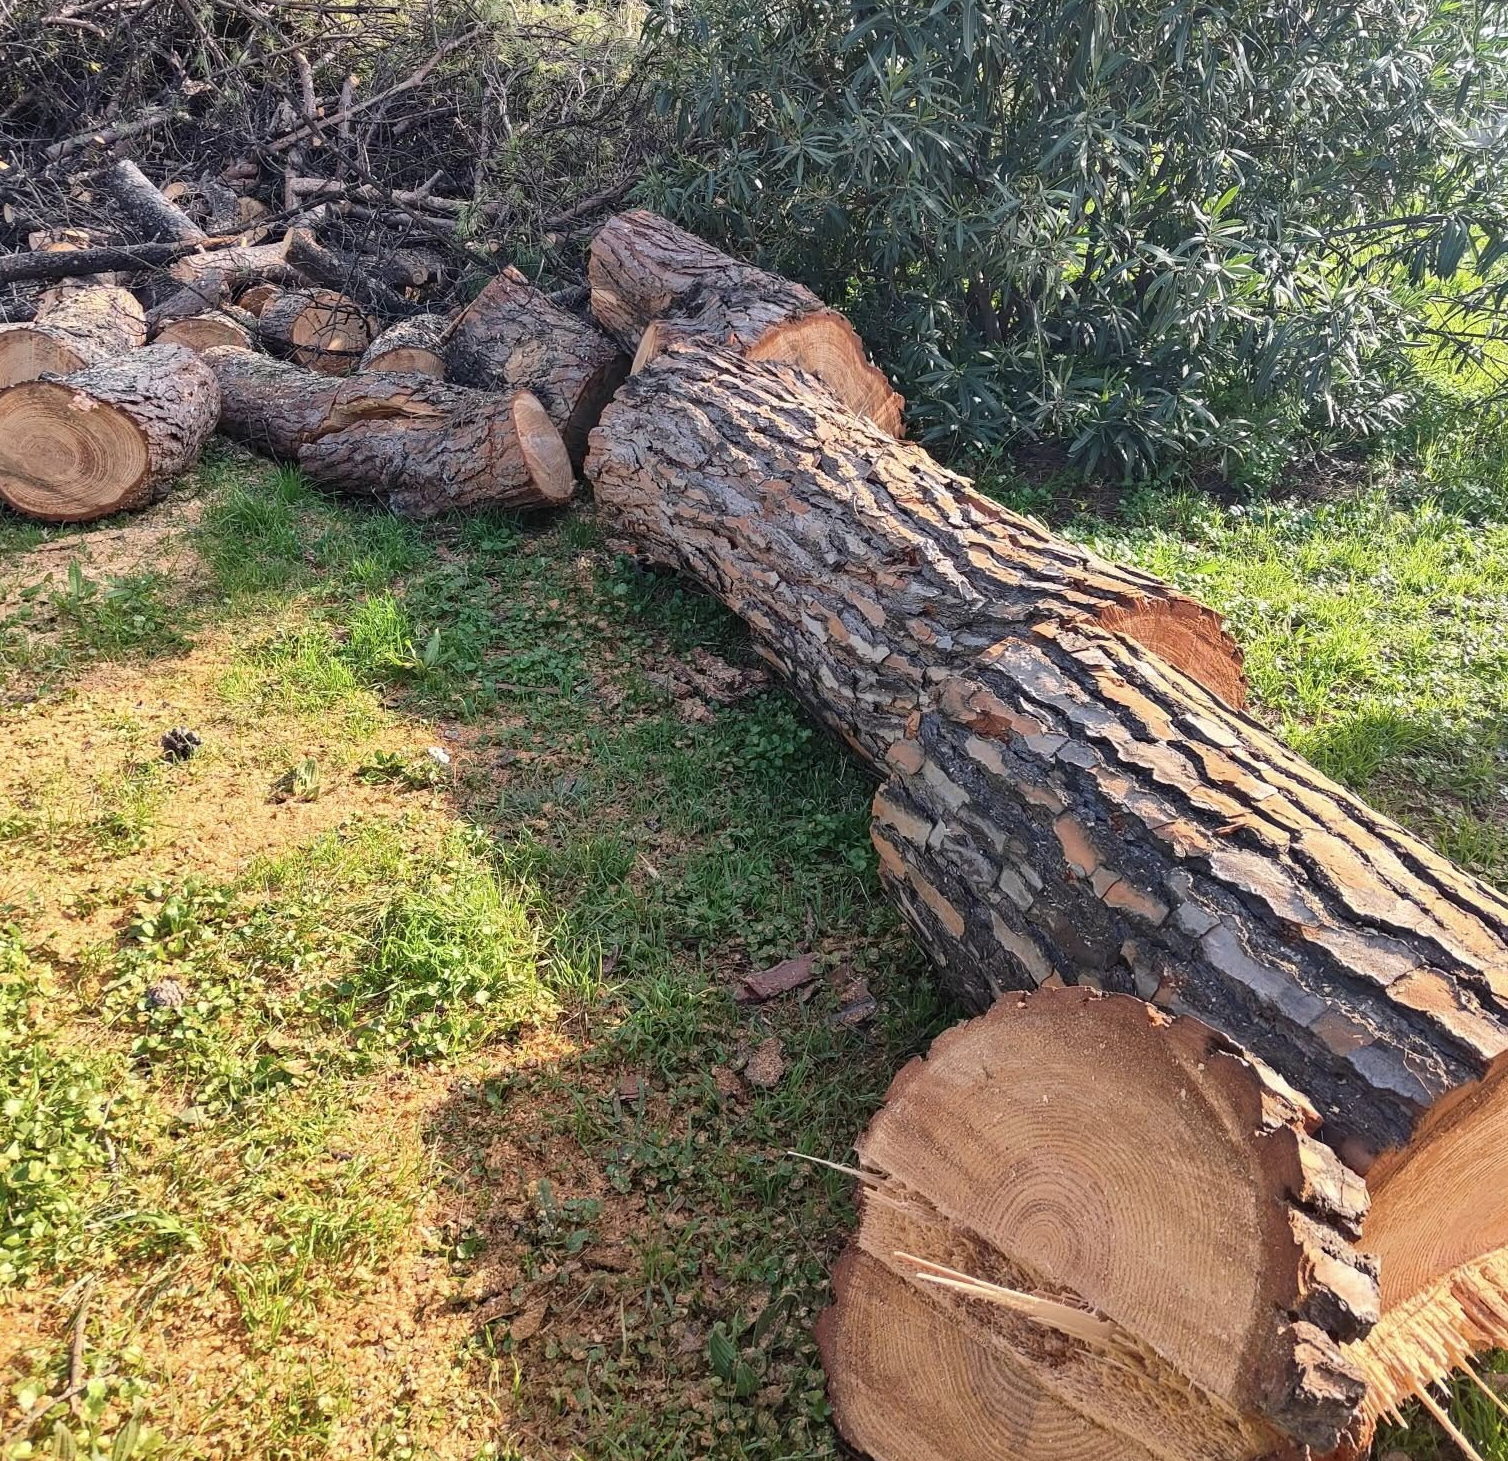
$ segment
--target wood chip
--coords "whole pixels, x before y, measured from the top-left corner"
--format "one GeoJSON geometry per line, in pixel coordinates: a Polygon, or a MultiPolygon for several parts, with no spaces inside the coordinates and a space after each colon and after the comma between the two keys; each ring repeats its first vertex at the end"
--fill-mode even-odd
{"type": "Polygon", "coordinates": [[[763,1002],[793,990],[815,978],[815,954],[804,954],[784,961],[764,970],[745,976],[734,998],[741,1002],[763,1002]]]}

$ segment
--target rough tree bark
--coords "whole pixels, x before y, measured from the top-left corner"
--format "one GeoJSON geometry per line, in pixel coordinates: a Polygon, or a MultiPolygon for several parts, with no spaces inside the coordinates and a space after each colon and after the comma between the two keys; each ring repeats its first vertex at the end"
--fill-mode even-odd
{"type": "Polygon", "coordinates": [[[269,351],[318,373],[330,375],[349,375],[369,345],[374,332],[373,323],[353,300],[328,290],[288,290],[264,302],[258,317],[260,340],[269,351]]]}
{"type": "Polygon", "coordinates": [[[825,306],[810,290],[783,278],[737,261],[647,210],[634,210],[610,219],[592,242],[589,271],[593,315],[632,353],[635,372],[676,341],[732,349],[750,358],[790,362],[818,377],[845,405],[893,436],[901,435],[903,402],[883,374],[869,362],[862,342],[846,318],[825,306]]]}
{"type": "Polygon", "coordinates": [[[141,347],[146,342],[146,322],[141,306],[128,291],[110,285],[48,292],[41,297],[34,319],[29,323],[0,325],[0,388],[48,374],[70,374],[85,367],[141,347]]]}
{"type": "Polygon", "coordinates": [[[296,462],[314,483],[341,493],[378,497],[402,515],[424,519],[454,509],[495,506],[521,508],[555,505],[571,498],[575,479],[560,436],[539,401],[527,392],[493,393],[475,391],[418,376],[372,373],[337,381],[240,350],[210,350],[205,357],[220,382],[222,395],[221,431],[277,458],[296,462]]]}
{"type": "Polygon", "coordinates": [[[202,242],[209,236],[150,181],[133,161],[122,159],[105,172],[102,181],[105,188],[137,227],[144,239],[156,242],[202,242]]]}
{"type": "Polygon", "coordinates": [[[394,289],[368,272],[364,262],[357,257],[332,250],[320,243],[309,229],[293,228],[286,238],[288,262],[313,283],[348,297],[364,309],[384,319],[392,320],[407,314],[411,308],[394,289]]]}
{"type": "Polygon", "coordinates": [[[422,314],[401,321],[379,334],[359,360],[358,369],[363,372],[378,371],[392,373],[425,375],[435,379],[445,379],[446,365],[441,338],[448,322],[442,314],[422,314]]]}
{"type": "MultiPolygon", "coordinates": [[[[874,810],[882,873],[955,996],[976,1010],[1011,992],[1074,982],[1143,998],[1175,1015],[1192,1015],[1271,1067],[1315,1106],[1327,1148],[1370,1182],[1373,1204],[1361,1246],[1382,1260],[1382,1319],[1364,1339],[1352,1321],[1266,1302],[1284,1286],[1258,1274],[1249,1309],[1225,1320],[1266,1367],[1257,1393],[1204,1376],[1214,1400],[1319,1448],[1452,1366],[1446,1332],[1464,1349],[1508,1328],[1508,1303],[1491,1297],[1508,1240],[1508,1186],[1495,1179],[1495,1150],[1508,1131],[1502,1057],[1508,1048],[1508,902],[1324,778],[1222,698],[1214,619],[989,504],[924,454],[850,415],[799,373],[683,345],[627,383],[595,432],[587,474],[635,543],[702,580],[745,620],[801,698],[885,779],[874,810]]],[[[1180,1304],[1175,1284],[1107,1316],[1139,1337],[1161,1332],[1156,1304],[1180,1304]]],[[[1313,1250],[1361,1273],[1333,1234],[1276,1246],[1271,1262],[1285,1271],[1313,1250]]],[[[1135,1089],[1135,1062],[1123,1082],[1098,1078],[1111,1116],[1135,1089]]],[[[1159,1261],[1146,1229],[1125,1233],[1135,1259],[1159,1261]]],[[[1193,1359],[1163,1355],[1189,1374],[1193,1359]]]]}
{"type": "Polygon", "coordinates": [[[564,436],[573,463],[579,468],[586,455],[587,437],[609,399],[628,372],[628,361],[615,342],[590,324],[553,305],[517,271],[509,268],[492,280],[448,328],[443,344],[452,379],[483,389],[525,389],[537,395],[564,436]]]}
{"type": "Polygon", "coordinates": [[[151,345],[59,379],[27,381],[0,391],[0,495],[21,513],[48,521],[82,521],[146,505],[195,460],[218,419],[219,394],[214,375],[196,354],[177,345],[151,345]]]}

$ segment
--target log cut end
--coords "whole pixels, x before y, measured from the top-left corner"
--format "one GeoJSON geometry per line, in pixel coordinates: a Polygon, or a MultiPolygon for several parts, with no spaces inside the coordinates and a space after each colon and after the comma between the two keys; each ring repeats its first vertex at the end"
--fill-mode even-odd
{"type": "Polygon", "coordinates": [[[62,333],[42,325],[28,324],[0,325],[0,388],[35,379],[47,374],[66,375],[82,368],[89,362],[79,346],[62,333]]]}
{"type": "Polygon", "coordinates": [[[164,325],[154,338],[155,343],[180,345],[200,353],[215,347],[250,349],[253,344],[252,332],[245,323],[222,311],[212,311],[204,314],[178,319],[164,325]]]}
{"type": "Polygon", "coordinates": [[[879,1461],[1097,1458],[1226,1461],[1267,1454],[1287,1437],[1324,1452],[1358,1422],[1365,1385],[1339,1345],[1362,1336],[1378,1315],[1376,1268],[1354,1245],[1366,1201],[1365,1185],[1307,1132],[1314,1114],[1264,1071],[1193,1019],[1167,1020],[1132,998],[1050,988],[1000,1005],[938,1038],[929,1057],[903,1069],[858,1147],[865,1183],[859,1232],[844,1260],[821,1336],[836,1417],[846,1437],[879,1461]]]}
{"type": "Polygon", "coordinates": [[[1192,600],[1162,597],[1131,606],[1115,606],[1100,612],[1096,621],[1105,629],[1122,634],[1175,667],[1236,710],[1245,707],[1247,690],[1243,653],[1217,613],[1192,600]]]}
{"type": "Polygon", "coordinates": [[[520,451],[527,466],[530,479],[544,503],[553,505],[567,502],[575,491],[575,477],[569,454],[562,436],[538,398],[528,392],[519,392],[513,399],[511,413],[520,451]]]}
{"type": "MultiPolygon", "coordinates": [[[[848,321],[835,311],[822,309],[776,322],[744,348],[745,358],[789,364],[819,379],[840,403],[893,438],[904,435],[903,400],[879,369],[870,363],[861,339],[848,321]]],[[[650,321],[641,337],[630,369],[635,373],[676,343],[727,344],[721,337],[711,343],[702,322],[670,319],[650,321]]]]}
{"type": "Polygon", "coordinates": [[[286,291],[265,302],[258,317],[262,342],[274,353],[308,369],[327,375],[345,375],[352,372],[371,342],[374,331],[370,318],[351,300],[329,290],[286,291]]]}
{"type": "Polygon", "coordinates": [[[84,521],[138,505],[149,471],[149,444],[145,433],[127,413],[110,407],[100,408],[58,381],[31,381],[13,386],[0,397],[0,496],[22,514],[45,521],[84,521]]]}
{"type": "Polygon", "coordinates": [[[1473,1355],[1508,1345],[1508,1081],[1500,1064],[1487,1079],[1442,1111],[1433,1111],[1406,1149],[1383,1154],[1368,1170],[1373,1202],[1362,1239],[1382,1260],[1383,1318],[1363,1342],[1351,1347],[1350,1358],[1368,1376],[1368,1414],[1376,1418],[1395,1413],[1399,1405],[1468,1363],[1473,1355]]]}
{"type": "Polygon", "coordinates": [[[159,486],[193,463],[218,418],[220,399],[214,375],[194,354],[177,346],[153,346],[125,357],[107,361],[66,378],[23,382],[0,393],[0,496],[21,513],[45,521],[80,522],[148,504],[159,486]]]}

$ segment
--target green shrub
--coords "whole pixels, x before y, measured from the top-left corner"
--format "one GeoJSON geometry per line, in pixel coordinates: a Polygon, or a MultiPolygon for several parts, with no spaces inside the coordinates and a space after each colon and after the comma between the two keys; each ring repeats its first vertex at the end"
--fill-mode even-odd
{"type": "Polygon", "coordinates": [[[1508,32],[1483,20],[1488,7],[1369,0],[1337,7],[1296,0],[1211,6],[1195,0],[800,0],[690,0],[658,21],[664,106],[675,115],[683,150],[652,179],[647,195],[691,226],[799,276],[851,313],[911,399],[911,418],[938,444],[973,451],[1040,436],[1060,442],[1077,470],[1137,477],[1210,466],[1272,474],[1298,442],[1363,443],[1401,421],[1418,378],[1409,347],[1423,344],[1470,365],[1501,337],[1508,202],[1502,144],[1508,32]]]}

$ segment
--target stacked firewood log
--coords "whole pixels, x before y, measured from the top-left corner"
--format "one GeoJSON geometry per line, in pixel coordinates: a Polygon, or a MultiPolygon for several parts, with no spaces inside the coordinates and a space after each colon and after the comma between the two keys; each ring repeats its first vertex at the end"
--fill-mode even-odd
{"type": "Polygon", "coordinates": [[[77,519],[146,502],[214,427],[340,491],[375,495],[403,513],[564,500],[580,468],[635,549],[700,581],[747,622],[762,653],[878,779],[871,830],[881,876],[953,995],[975,1014],[903,1070],[856,1150],[862,1211],[818,1331],[838,1427],[875,1461],[1219,1461],[1360,1456],[1380,1419],[1414,1396],[1451,1427],[1430,1387],[1508,1339],[1508,1195],[1497,1154],[1508,1116],[1508,902],[1308,766],[1245,712],[1241,655],[1216,614],[1163,584],[1106,562],[999,507],[902,437],[902,403],[845,319],[801,286],[730,258],[649,212],[619,214],[592,243],[588,319],[504,271],[463,308],[439,311],[344,263],[311,233],[207,235],[141,176],[114,178],[172,270],[171,286],[132,292],[134,254],[54,240],[0,260],[0,276],[69,282],[0,336],[0,495],[36,516],[77,519]]]}
{"type": "MultiPolygon", "coordinates": [[[[109,168],[102,182],[138,239],[102,246],[86,234],[35,237],[32,249],[0,256],[0,282],[41,285],[24,319],[0,324],[0,497],[24,514],[50,521],[81,521],[148,504],[194,461],[216,425],[227,435],[301,467],[312,482],[333,491],[372,496],[410,517],[486,505],[517,508],[559,503],[571,497],[590,428],[629,364],[614,341],[588,319],[561,309],[510,268],[464,307],[438,314],[424,295],[422,266],[410,258],[383,270],[321,242],[309,213],[287,225],[239,227],[214,235],[134,164],[123,160],[109,168]]],[[[239,216],[222,203],[221,218],[239,216]]]]}

